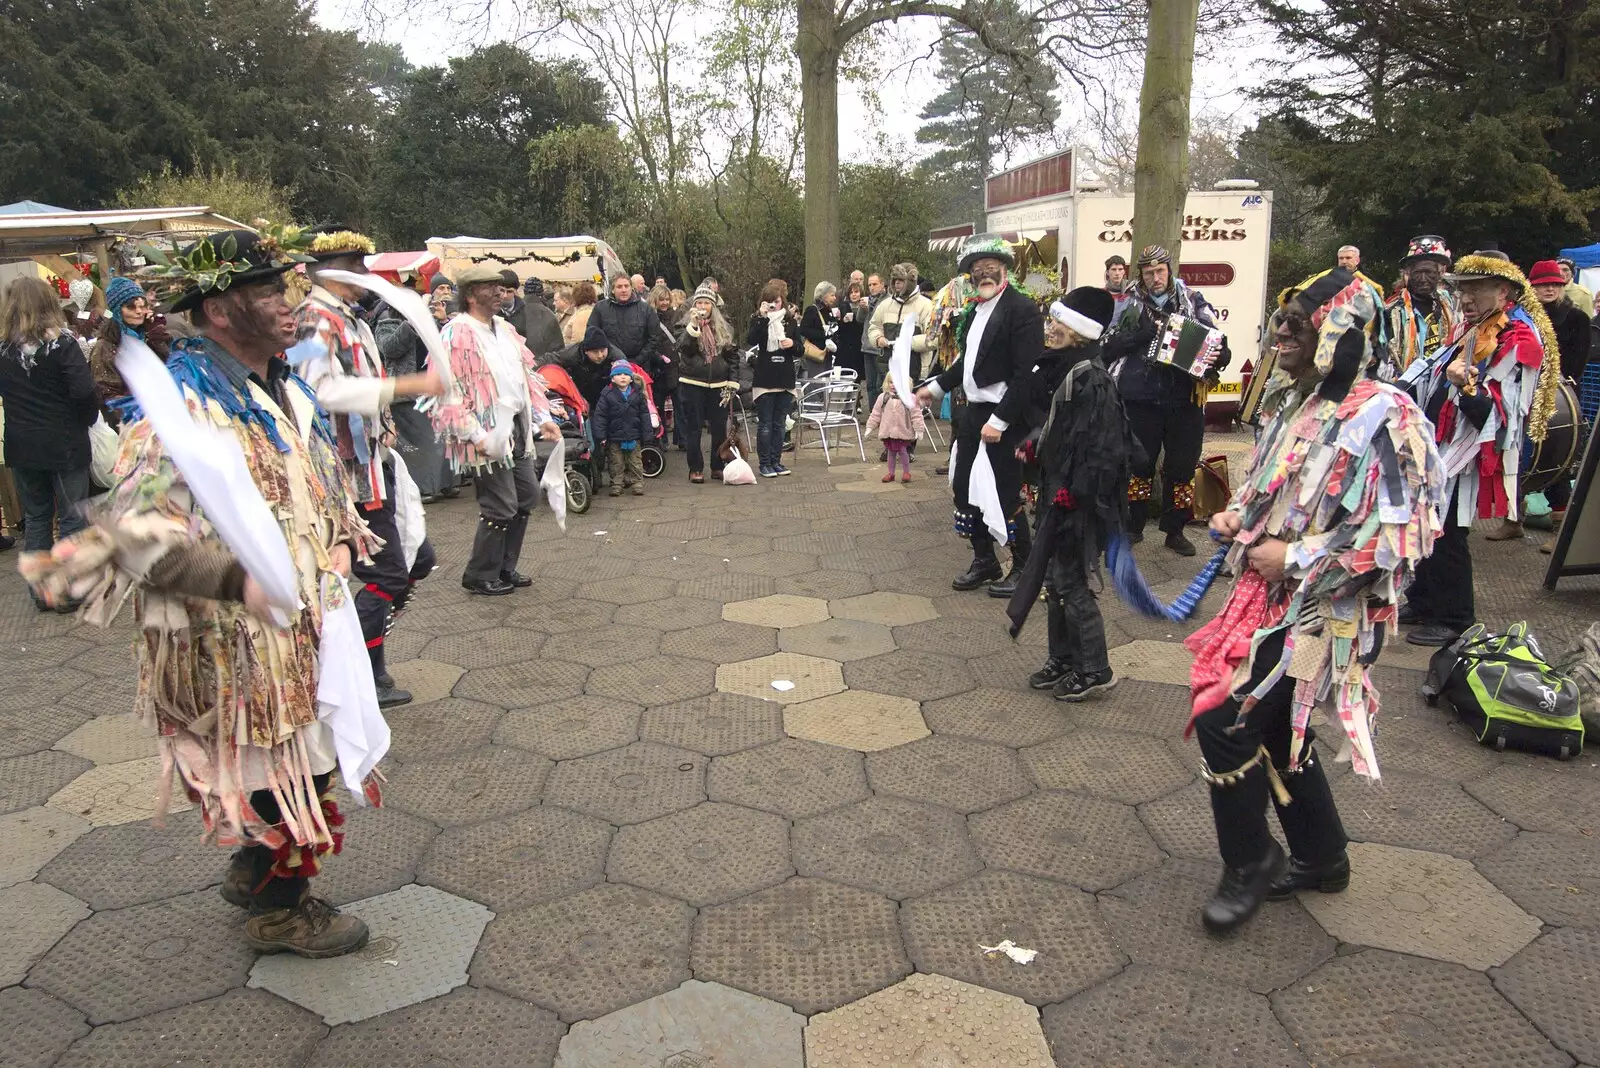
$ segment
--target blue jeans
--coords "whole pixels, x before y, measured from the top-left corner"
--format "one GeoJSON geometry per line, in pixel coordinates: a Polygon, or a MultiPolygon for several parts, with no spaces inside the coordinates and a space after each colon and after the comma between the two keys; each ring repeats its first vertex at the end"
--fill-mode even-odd
{"type": "Polygon", "coordinates": [[[78,506],[90,496],[90,476],[87,468],[65,471],[13,467],[11,471],[24,514],[24,548],[28,551],[47,551],[55,542],[54,525],[58,520],[60,537],[64,539],[84,529],[87,524],[78,506]]]}
{"type": "Polygon", "coordinates": [[[757,448],[760,467],[777,467],[781,462],[786,418],[794,396],[787,391],[775,391],[763,394],[755,400],[758,421],[757,448]]]}
{"type": "Polygon", "coordinates": [[[869,408],[875,403],[878,396],[882,390],[883,373],[877,362],[877,353],[863,350],[864,383],[866,388],[866,401],[869,408]]]}

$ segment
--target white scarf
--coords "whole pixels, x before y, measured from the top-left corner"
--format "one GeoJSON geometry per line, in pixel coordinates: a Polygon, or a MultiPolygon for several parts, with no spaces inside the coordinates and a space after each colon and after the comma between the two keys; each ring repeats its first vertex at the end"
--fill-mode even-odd
{"type": "Polygon", "coordinates": [[[778,351],[782,347],[781,343],[788,338],[784,328],[785,310],[781,308],[767,313],[768,322],[767,335],[767,351],[778,351]]]}

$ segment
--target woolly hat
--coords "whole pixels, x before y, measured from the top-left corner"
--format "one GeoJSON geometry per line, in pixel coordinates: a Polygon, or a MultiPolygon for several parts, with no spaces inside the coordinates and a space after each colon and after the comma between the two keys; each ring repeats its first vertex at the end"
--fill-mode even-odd
{"type": "Polygon", "coordinates": [[[520,289],[522,284],[521,280],[514,270],[508,268],[499,272],[499,277],[501,285],[506,288],[520,289]]]}
{"type": "Polygon", "coordinates": [[[1169,251],[1161,245],[1152,244],[1144,247],[1140,252],[1137,260],[1137,264],[1139,268],[1161,264],[1167,265],[1170,269],[1172,262],[1172,257],[1169,251]]]}
{"type": "Polygon", "coordinates": [[[825,280],[818,283],[814,289],[814,301],[820,302],[827,294],[837,292],[837,287],[831,282],[825,280]]]}
{"type": "Polygon", "coordinates": [[[132,279],[124,276],[116,276],[111,279],[105,293],[108,312],[114,315],[119,315],[121,308],[129,302],[144,296],[143,288],[132,279]]]}
{"type": "Polygon", "coordinates": [[[523,283],[524,293],[529,296],[536,297],[542,297],[545,291],[544,281],[536,275],[530,275],[523,283]]]}
{"type": "Polygon", "coordinates": [[[442,287],[448,287],[454,289],[455,285],[448,277],[441,272],[433,275],[428,281],[427,288],[430,295],[442,287]]]}
{"type": "Polygon", "coordinates": [[[1422,260],[1431,260],[1447,268],[1451,262],[1451,254],[1443,238],[1438,235],[1427,234],[1414,237],[1409,241],[1406,253],[1400,260],[1400,266],[1405,267],[1412,263],[1422,260]]]}
{"type": "Polygon", "coordinates": [[[1565,285],[1566,281],[1561,272],[1560,264],[1555,260],[1545,260],[1534,263],[1529,273],[1529,283],[1534,286],[1545,285],[1565,285]]]}
{"type": "Polygon", "coordinates": [[[627,375],[631,377],[634,373],[633,368],[626,360],[618,360],[612,364],[609,374],[612,378],[618,375],[627,375]]]}
{"type": "Polygon", "coordinates": [[[691,298],[691,303],[704,299],[709,301],[715,306],[720,304],[720,299],[707,280],[702,282],[695,290],[691,298]]]}
{"type": "Polygon", "coordinates": [[[961,245],[958,260],[958,272],[964,274],[968,273],[974,261],[983,258],[993,258],[1002,262],[1007,269],[1015,266],[1015,257],[1010,244],[1003,236],[997,233],[984,233],[969,237],[961,245]]]}
{"type": "Polygon", "coordinates": [[[1093,341],[1101,337],[1113,318],[1115,307],[1114,298],[1102,288],[1085,286],[1074,289],[1066,294],[1064,298],[1052,304],[1049,311],[1051,318],[1063,324],[1086,339],[1093,341]]]}
{"type": "Polygon", "coordinates": [[[581,351],[610,350],[609,340],[598,322],[595,318],[591,318],[589,322],[581,344],[581,351]]]}

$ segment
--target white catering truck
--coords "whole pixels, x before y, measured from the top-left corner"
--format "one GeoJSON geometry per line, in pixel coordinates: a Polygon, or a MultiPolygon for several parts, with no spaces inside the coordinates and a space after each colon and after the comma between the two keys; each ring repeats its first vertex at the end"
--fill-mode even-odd
{"type": "MultiPolygon", "coordinates": [[[[1266,291],[1273,195],[1246,181],[1235,181],[1213,191],[1191,191],[1187,196],[1178,274],[1217,308],[1219,324],[1228,337],[1232,361],[1207,401],[1215,415],[1231,414],[1241,400],[1243,376],[1254,368],[1269,300],[1266,291]]],[[[1035,242],[1043,260],[1060,266],[1062,288],[1103,284],[1104,260],[1116,253],[1133,265],[1133,196],[1106,192],[1089,183],[1079,184],[1075,172],[1075,152],[1068,150],[986,178],[986,230],[1035,242]]],[[[970,226],[937,231],[930,235],[930,247],[953,247],[970,226]]]]}

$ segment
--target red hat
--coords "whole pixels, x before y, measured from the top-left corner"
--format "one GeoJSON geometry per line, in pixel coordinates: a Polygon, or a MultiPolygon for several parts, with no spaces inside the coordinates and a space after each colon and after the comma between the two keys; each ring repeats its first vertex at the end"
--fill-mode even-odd
{"type": "Polygon", "coordinates": [[[1564,285],[1566,281],[1556,260],[1544,260],[1534,263],[1529,273],[1529,283],[1534,286],[1551,284],[1564,285]]]}

